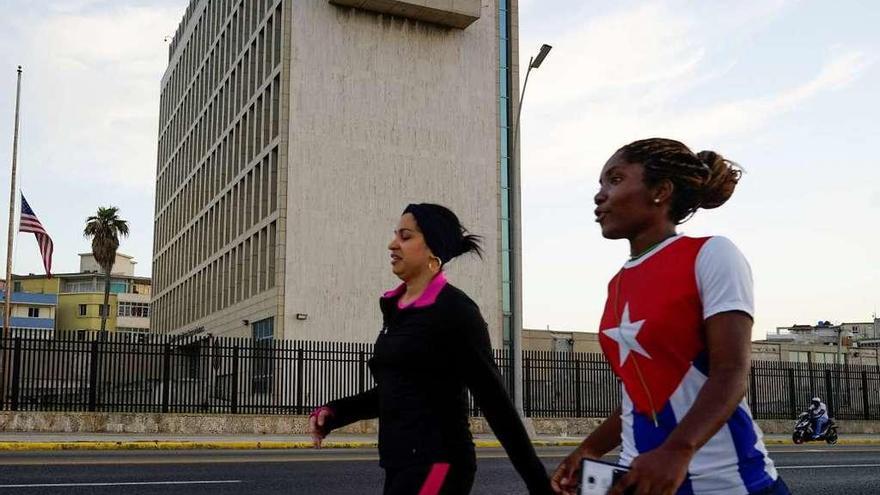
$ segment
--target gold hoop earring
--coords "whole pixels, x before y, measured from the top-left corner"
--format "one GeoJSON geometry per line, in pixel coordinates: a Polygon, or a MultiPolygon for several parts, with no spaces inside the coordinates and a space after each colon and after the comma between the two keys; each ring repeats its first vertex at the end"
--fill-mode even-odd
{"type": "Polygon", "coordinates": [[[439,271],[442,266],[442,261],[439,257],[433,256],[432,256],[428,262],[428,266],[429,270],[434,271],[435,271],[432,265],[433,260],[434,261],[435,259],[437,263],[437,267],[436,271],[440,272],[439,271]]]}

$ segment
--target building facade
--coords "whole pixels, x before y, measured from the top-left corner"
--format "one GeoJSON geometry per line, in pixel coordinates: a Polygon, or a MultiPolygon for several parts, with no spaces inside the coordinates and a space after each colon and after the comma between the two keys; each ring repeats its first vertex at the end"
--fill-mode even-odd
{"type": "Polygon", "coordinates": [[[448,267],[451,279],[480,304],[496,347],[508,341],[519,279],[510,253],[519,225],[511,215],[516,172],[510,162],[512,116],[517,94],[516,3],[508,0],[412,1],[280,0],[192,0],[169,47],[169,65],[162,80],[153,267],[153,326],[159,333],[251,336],[332,341],[374,341],[380,323],[377,296],[399,282],[391,275],[386,248],[402,209],[410,202],[437,202],[451,207],[471,231],[483,236],[485,257],[457,260],[448,267]]]}
{"type": "MultiPolygon", "coordinates": [[[[57,334],[72,332],[82,339],[92,338],[100,330],[105,281],[105,276],[90,253],[80,254],[80,272],[55,274],[50,278],[44,275],[13,276],[14,293],[29,297],[50,296],[54,302],[53,316],[53,327],[57,334]]],[[[145,334],[150,332],[151,279],[147,277],[138,277],[134,275],[135,262],[131,256],[118,253],[111,273],[110,296],[108,302],[109,310],[106,327],[106,331],[145,334]]]]}
{"type": "MultiPolygon", "coordinates": [[[[839,349],[834,345],[810,343],[755,341],[751,344],[753,360],[768,361],[784,361],[817,364],[832,364],[836,362],[843,364],[880,366],[880,349],[851,345],[842,345],[839,349]]],[[[597,332],[573,332],[525,329],[523,337],[523,349],[527,351],[594,353],[602,353],[597,332]]]]}
{"type": "MultiPolygon", "coordinates": [[[[14,337],[28,335],[26,336],[50,337],[54,335],[57,300],[57,295],[51,294],[33,294],[13,291],[11,301],[11,312],[9,326],[9,332],[1,332],[0,336],[14,337]]],[[[6,295],[5,290],[0,291],[0,304],[5,304],[6,295]]],[[[4,326],[3,318],[0,318],[0,329],[4,326]]]]}
{"type": "Polygon", "coordinates": [[[789,342],[805,344],[818,344],[835,345],[839,343],[846,345],[862,342],[870,342],[880,339],[880,318],[874,317],[873,321],[861,322],[846,322],[835,324],[828,321],[819,321],[816,325],[798,324],[786,327],[777,327],[773,333],[767,333],[767,342],[789,342]]]}

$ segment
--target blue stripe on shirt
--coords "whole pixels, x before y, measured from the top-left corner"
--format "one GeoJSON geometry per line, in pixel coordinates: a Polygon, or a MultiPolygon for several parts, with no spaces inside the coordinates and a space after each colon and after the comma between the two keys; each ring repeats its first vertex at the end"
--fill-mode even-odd
{"type": "MultiPolygon", "coordinates": [[[[659,426],[655,426],[653,420],[650,415],[646,415],[633,410],[633,432],[637,450],[640,454],[653,450],[662,445],[678,424],[670,403],[668,402],[657,416],[659,426]]],[[[692,495],[694,494],[689,475],[678,489],[675,495],[692,495]]]]}
{"type": "Polygon", "coordinates": [[[727,423],[735,448],[738,459],[738,469],[742,480],[749,494],[766,488],[771,485],[774,481],[765,469],[765,455],[756,448],[758,440],[752,419],[742,407],[738,406],[727,423]]]}

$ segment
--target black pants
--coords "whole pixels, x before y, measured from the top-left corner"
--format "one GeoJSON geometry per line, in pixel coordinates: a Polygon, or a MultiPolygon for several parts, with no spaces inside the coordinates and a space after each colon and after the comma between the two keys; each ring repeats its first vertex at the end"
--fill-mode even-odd
{"type": "Polygon", "coordinates": [[[400,468],[392,468],[386,469],[386,476],[383,495],[465,495],[469,494],[474,481],[475,467],[466,465],[441,463],[421,464],[400,468]]]}

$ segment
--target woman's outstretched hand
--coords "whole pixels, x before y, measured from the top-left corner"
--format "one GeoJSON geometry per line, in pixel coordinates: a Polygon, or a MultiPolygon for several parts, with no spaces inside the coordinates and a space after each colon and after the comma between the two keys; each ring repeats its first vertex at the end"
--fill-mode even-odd
{"type": "Polygon", "coordinates": [[[327,419],[333,414],[332,409],[326,406],[322,406],[314,410],[309,416],[310,432],[313,442],[314,448],[321,448],[322,442],[328,433],[326,426],[327,419]]]}
{"type": "Polygon", "coordinates": [[[556,493],[566,495],[576,495],[579,482],[581,463],[582,458],[598,459],[598,456],[590,454],[583,449],[579,447],[566,457],[559,465],[553,473],[551,477],[551,487],[556,493]]]}

